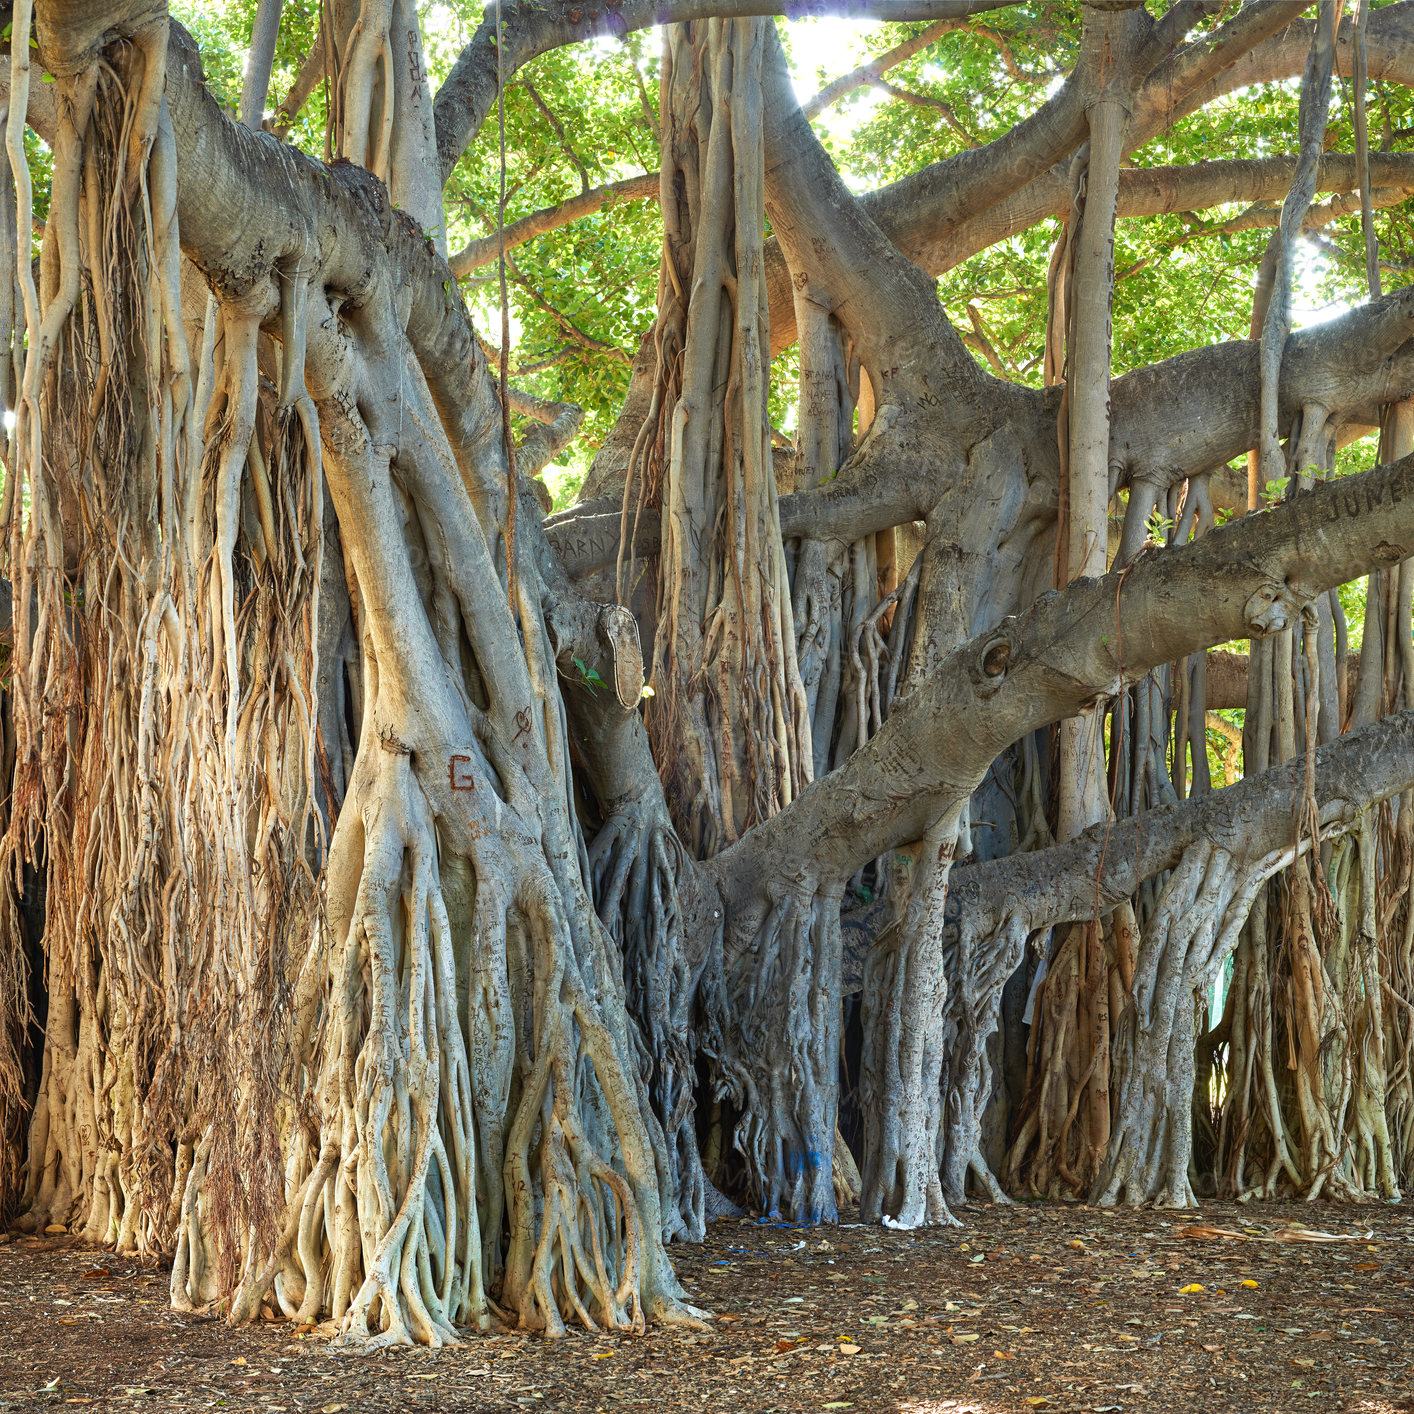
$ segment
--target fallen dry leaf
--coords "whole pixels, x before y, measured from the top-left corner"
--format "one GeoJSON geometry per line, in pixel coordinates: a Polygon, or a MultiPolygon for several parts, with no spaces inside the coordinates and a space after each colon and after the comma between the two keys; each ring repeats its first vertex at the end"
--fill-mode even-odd
{"type": "Polygon", "coordinates": [[[1373,1231],[1353,1234],[1337,1234],[1288,1225],[1271,1234],[1270,1240],[1284,1242],[1304,1242],[1321,1243],[1344,1242],[1368,1242],[1373,1236],[1373,1231]]]}
{"type": "Polygon", "coordinates": [[[859,1345],[851,1343],[841,1343],[839,1347],[840,1353],[846,1355],[855,1355],[860,1353],[861,1349],[859,1345]]]}

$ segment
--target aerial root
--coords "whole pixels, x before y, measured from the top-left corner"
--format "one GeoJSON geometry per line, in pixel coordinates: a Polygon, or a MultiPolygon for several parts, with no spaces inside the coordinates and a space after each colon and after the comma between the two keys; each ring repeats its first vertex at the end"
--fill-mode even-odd
{"type": "Polygon", "coordinates": [[[591,885],[596,911],[617,943],[622,954],[627,1006],[637,1025],[638,1064],[663,1141],[654,1148],[659,1163],[665,1239],[703,1240],[706,1221],[706,1187],[693,1124],[694,1052],[689,1021],[692,981],[682,939],[677,882],[682,863],[682,849],[658,801],[652,797],[620,806],[594,838],[589,851],[591,885]]]}

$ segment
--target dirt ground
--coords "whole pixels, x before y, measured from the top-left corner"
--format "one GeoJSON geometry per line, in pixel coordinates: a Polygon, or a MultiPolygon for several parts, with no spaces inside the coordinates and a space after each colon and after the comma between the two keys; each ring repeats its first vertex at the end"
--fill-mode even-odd
{"type": "Polygon", "coordinates": [[[969,1208],[964,1227],[903,1233],[861,1226],[800,1230],[748,1220],[717,1222],[703,1248],[674,1248],[679,1273],[697,1301],[717,1314],[710,1335],[660,1329],[640,1338],[576,1334],[557,1342],[506,1334],[469,1338],[462,1348],[362,1356],[333,1351],[325,1337],[276,1323],[234,1330],[212,1317],[178,1315],[168,1309],[165,1272],[61,1238],[13,1238],[0,1248],[0,1412],[50,1408],[300,1411],[521,1411],[788,1414],[845,1409],[864,1414],[986,1414],[1025,1410],[1231,1414],[1258,1411],[1414,1412],[1414,1205],[1373,1207],[1212,1205],[1191,1213],[1030,1206],[969,1208]],[[1300,1225],[1360,1240],[1326,1243],[1292,1240],[1300,1225]],[[1227,1228],[1242,1236],[1205,1236],[1202,1229],[1227,1228]]]}

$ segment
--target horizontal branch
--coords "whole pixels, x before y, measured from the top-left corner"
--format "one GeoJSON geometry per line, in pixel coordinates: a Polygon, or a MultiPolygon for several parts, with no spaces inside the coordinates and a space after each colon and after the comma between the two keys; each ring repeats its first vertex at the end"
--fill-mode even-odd
{"type": "MultiPolygon", "coordinates": [[[[1219,485],[1224,465],[1256,444],[1259,415],[1258,349],[1252,340],[1240,340],[1196,349],[1115,379],[1112,387],[1112,472],[1121,486],[1140,476],[1166,485],[1217,468],[1213,497],[1219,508],[1245,510],[1245,484],[1219,485]]],[[[1414,394],[1414,288],[1408,288],[1291,336],[1283,359],[1280,404],[1285,421],[1303,407],[1318,403],[1336,424],[1354,423],[1358,432],[1378,422],[1378,407],[1414,394]]],[[[906,522],[926,518],[958,474],[958,466],[921,455],[918,440],[905,447],[881,433],[829,483],[780,498],[782,535],[848,542],[906,522]]],[[[578,504],[546,522],[546,532],[573,579],[615,562],[621,521],[617,498],[578,504]]],[[[1054,405],[1043,396],[995,379],[997,422],[1013,417],[1023,437],[1038,437],[1054,426],[1054,405]]],[[[633,553],[642,558],[657,551],[659,529],[655,511],[640,515],[633,553]]],[[[927,419],[927,411],[914,411],[914,419],[927,419]]]]}
{"type": "Polygon", "coordinates": [[[937,818],[966,801],[1000,751],[1026,734],[1116,693],[1153,667],[1230,639],[1267,635],[1293,622],[1316,595],[1373,567],[1394,564],[1414,552],[1414,456],[1354,477],[1328,482],[1270,512],[1233,521],[1189,545],[1145,555],[1121,572],[1076,582],[950,653],[926,681],[902,700],[876,736],[841,767],[812,784],[797,800],[710,863],[725,898],[746,890],[760,897],[789,889],[800,880],[838,882],[900,843],[921,838],[937,818]]]}
{"type": "MultiPolygon", "coordinates": [[[[1239,858],[1257,860],[1295,842],[1295,823],[1306,784],[1306,762],[1300,759],[1174,807],[1097,825],[1067,844],[955,869],[948,888],[972,937],[988,937],[1013,920],[1030,930],[1104,913],[1136,892],[1143,881],[1175,866],[1190,843],[1203,838],[1239,858]]],[[[1317,751],[1314,790],[1323,834],[1352,828],[1369,807],[1414,786],[1414,712],[1405,711],[1340,737],[1317,751]]]]}
{"type": "MultiPolygon", "coordinates": [[[[1222,72],[1201,84],[1190,85],[1181,97],[1172,98],[1167,106],[1167,123],[1175,122],[1218,98],[1248,87],[1282,81],[1302,72],[1311,47],[1315,24],[1305,19],[1284,26],[1272,38],[1239,57],[1222,72]]],[[[1414,4],[1404,1],[1371,10],[1366,24],[1367,81],[1414,86],[1414,4]]],[[[1348,77],[1354,72],[1356,24],[1348,5],[1337,36],[1335,74],[1348,77]]]]}
{"type": "Polygon", "coordinates": [[[508,387],[508,400],[512,411],[534,420],[537,425],[529,430],[515,450],[519,477],[535,477],[574,440],[585,415],[584,408],[576,404],[543,399],[514,387],[508,387]]]}
{"type": "MultiPolygon", "coordinates": [[[[791,19],[835,17],[883,22],[952,20],[1008,8],[1021,0],[623,0],[614,7],[553,0],[546,6],[506,6],[502,16],[500,68],[506,81],[521,67],[539,55],[562,46],[608,37],[612,38],[655,25],[708,19],[781,15],[791,19]]],[[[443,183],[482,125],[496,100],[498,65],[495,9],[494,5],[458,58],[434,100],[438,153],[443,183]]]]}
{"type": "MultiPolygon", "coordinates": [[[[1136,169],[1125,173],[1121,180],[1130,190],[1121,192],[1120,215],[1142,215],[1160,211],[1193,210],[1230,201],[1269,199],[1284,192],[1295,159],[1278,159],[1207,163],[1192,167],[1136,169]]],[[[660,177],[653,172],[598,186],[518,219],[506,227],[507,250],[602,209],[630,200],[658,198],[660,177]]],[[[802,107],[807,117],[813,117],[854,89],[870,84],[947,33],[968,30],[1002,43],[992,32],[955,19],[936,22],[919,34],[827,85],[802,107]]],[[[475,239],[449,259],[454,272],[460,277],[495,260],[500,242],[494,233],[475,239]]],[[[1413,159],[1403,154],[1375,154],[1372,171],[1380,185],[1403,188],[1414,187],[1414,176],[1408,169],[1413,159]]],[[[1322,173],[1322,190],[1346,191],[1355,189],[1354,158],[1330,153],[1322,173]]],[[[1069,196],[1065,183],[1060,178],[1045,184],[1048,209],[1035,218],[1068,210],[1069,196]]],[[[937,103],[908,93],[909,101],[937,103]]]]}
{"type": "MultiPolygon", "coordinates": [[[[1295,172],[1297,159],[1292,155],[1262,158],[1209,161],[1187,166],[1126,169],[1121,175],[1120,215],[1131,217],[1202,210],[1231,203],[1269,201],[1283,196],[1295,172]]],[[[1371,153],[1369,160],[1372,186],[1414,190],[1414,153],[1371,153]]],[[[1344,193],[1358,190],[1359,182],[1356,160],[1352,155],[1330,152],[1319,160],[1317,191],[1344,193]]]]}
{"type": "Polygon", "coordinates": [[[918,34],[829,83],[802,106],[807,118],[814,118],[835,102],[860,88],[873,84],[886,72],[911,58],[947,34],[967,27],[966,21],[945,20],[934,23],[918,34]]]}
{"type": "MultiPolygon", "coordinates": [[[[1112,391],[1111,464],[1121,486],[1140,476],[1166,484],[1225,463],[1257,444],[1260,396],[1257,343],[1248,339],[1197,349],[1117,378],[1112,391]]],[[[1323,324],[1299,331],[1288,339],[1282,365],[1279,401],[1283,428],[1301,408],[1317,404],[1336,420],[1406,398],[1414,388],[1414,287],[1405,289],[1323,324]]],[[[1378,420],[1373,411],[1357,420],[1378,420]]]]}
{"type": "MultiPolygon", "coordinates": [[[[1013,164],[996,143],[946,158],[860,199],[867,213],[902,253],[930,275],[939,276],[981,251],[1069,209],[1070,191],[1066,162],[1084,140],[1083,101],[1078,122],[1073,108],[1084,92],[1070,81],[1050,101],[1000,141],[1020,145],[1028,160],[1013,164]],[[1027,124],[1050,140],[1049,158],[1046,145],[1021,134],[1027,124]]],[[[1289,79],[1302,73],[1310,43],[1310,28],[1291,19],[1310,6],[1285,0],[1262,0],[1248,5],[1212,35],[1157,63],[1136,95],[1126,134],[1126,153],[1135,152],[1190,113],[1251,83],[1289,79]]],[[[1268,171],[1250,163],[1203,163],[1186,170],[1187,195],[1170,206],[1144,169],[1127,169],[1121,176],[1118,216],[1127,217],[1167,210],[1198,210],[1230,201],[1277,199],[1285,192],[1280,157],[1268,171]],[[1214,182],[1203,189],[1205,171],[1213,174],[1214,182]]],[[[1414,85],[1414,0],[1402,1],[1371,13],[1368,30],[1371,77],[1414,85]]],[[[766,248],[773,353],[795,342],[795,317],[788,270],[776,241],[766,248]]],[[[1338,154],[1323,171],[1321,191],[1352,190],[1338,154]]],[[[1342,25],[1337,61],[1341,73],[1349,73],[1351,27],[1342,25]]]]}
{"type": "MultiPolygon", "coordinates": [[[[1111,384],[1111,479],[1120,488],[1140,478],[1166,486],[1222,466],[1257,444],[1260,394],[1257,342],[1238,340],[1196,349],[1124,375],[1111,384]]],[[[1283,359],[1278,401],[1284,428],[1301,409],[1319,405],[1333,424],[1378,422],[1378,407],[1414,394],[1414,287],[1289,336],[1283,359]]],[[[782,532],[846,541],[929,515],[960,476],[957,463],[929,455],[926,433],[934,413],[916,408],[899,436],[883,428],[829,484],[781,499],[782,532]]],[[[991,387],[995,426],[1010,420],[1023,445],[1040,448],[1053,433],[1055,417],[1054,393],[1038,394],[995,379],[991,387]]]]}
{"type": "MultiPolygon", "coordinates": [[[[505,248],[509,250],[597,211],[629,201],[659,197],[660,174],[652,173],[632,177],[586,190],[558,204],[527,215],[514,221],[505,228],[505,248]]],[[[500,235],[494,232],[476,239],[448,258],[453,273],[460,278],[497,259],[501,244],[500,235]]]]}
{"type": "MultiPolygon", "coordinates": [[[[585,190],[555,205],[533,212],[509,224],[505,230],[505,247],[509,250],[600,210],[628,201],[659,198],[661,177],[657,172],[638,175],[585,190]]],[[[978,31],[967,19],[940,20],[896,47],[826,85],[802,107],[807,116],[812,118],[851,92],[872,83],[947,34],[963,30],[979,32],[1005,49],[1003,38],[989,30],[978,31]]],[[[449,264],[459,278],[497,259],[501,239],[496,232],[477,238],[449,257],[449,264]]]]}

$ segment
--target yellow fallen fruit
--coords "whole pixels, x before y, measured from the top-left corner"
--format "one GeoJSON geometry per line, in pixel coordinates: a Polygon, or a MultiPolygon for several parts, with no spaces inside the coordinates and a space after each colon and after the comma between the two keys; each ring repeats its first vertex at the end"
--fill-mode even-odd
{"type": "Polygon", "coordinates": [[[1191,1283],[1180,1289],[1180,1294],[1190,1294],[1202,1292],[1204,1288],[1201,1284],[1195,1283],[1191,1283]]]}
{"type": "Polygon", "coordinates": [[[65,1225],[57,1223],[51,1223],[46,1226],[44,1230],[45,1234],[50,1235],[54,1235],[67,1233],[68,1229],[65,1225]]]}
{"type": "Polygon", "coordinates": [[[1242,1280],[1240,1284],[1243,1288],[1256,1289],[1258,1286],[1258,1282],[1250,1279],[1242,1280]]]}

